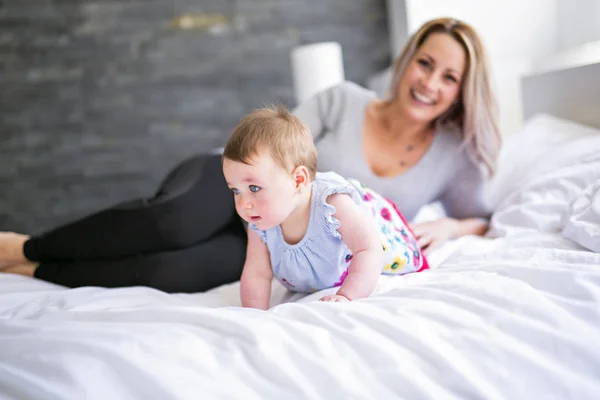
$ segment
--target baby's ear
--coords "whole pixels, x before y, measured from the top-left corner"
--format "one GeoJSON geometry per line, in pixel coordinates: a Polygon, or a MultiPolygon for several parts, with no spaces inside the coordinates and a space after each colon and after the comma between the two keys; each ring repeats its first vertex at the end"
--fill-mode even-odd
{"type": "Polygon", "coordinates": [[[295,168],[292,174],[295,181],[296,187],[299,191],[303,191],[306,186],[310,183],[310,175],[307,167],[300,165],[295,168]]]}

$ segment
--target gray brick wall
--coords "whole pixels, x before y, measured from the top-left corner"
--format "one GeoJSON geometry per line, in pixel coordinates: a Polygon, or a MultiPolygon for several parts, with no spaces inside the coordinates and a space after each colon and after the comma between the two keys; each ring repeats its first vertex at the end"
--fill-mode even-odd
{"type": "Polygon", "coordinates": [[[136,197],[151,195],[162,178],[173,165],[191,154],[222,145],[235,124],[243,114],[266,102],[280,102],[293,106],[292,80],[289,63],[289,51],[298,44],[332,40],[342,43],[347,79],[361,83],[389,63],[389,50],[384,0],[17,0],[0,0],[0,229],[35,233],[113,204],[136,197]],[[195,29],[177,29],[177,16],[192,14],[195,29]]]}

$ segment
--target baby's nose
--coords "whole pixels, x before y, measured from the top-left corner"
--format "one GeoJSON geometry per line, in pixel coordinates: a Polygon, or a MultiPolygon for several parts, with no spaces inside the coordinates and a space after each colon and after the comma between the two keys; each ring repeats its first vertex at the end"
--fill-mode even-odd
{"type": "Polygon", "coordinates": [[[242,208],[246,209],[250,209],[252,208],[252,204],[251,200],[248,197],[244,196],[241,198],[241,202],[242,208]]]}

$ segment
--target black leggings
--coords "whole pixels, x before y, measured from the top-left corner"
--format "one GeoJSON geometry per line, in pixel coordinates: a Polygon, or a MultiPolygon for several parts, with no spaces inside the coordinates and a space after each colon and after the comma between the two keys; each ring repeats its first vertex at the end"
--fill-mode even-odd
{"type": "Polygon", "coordinates": [[[236,214],[232,195],[223,178],[220,155],[201,155],[184,161],[169,174],[154,197],[147,199],[139,199],[115,206],[32,238],[25,243],[24,254],[29,260],[41,263],[34,274],[38,278],[70,287],[89,286],[117,287],[143,285],[170,292],[199,292],[239,279],[245,257],[246,237],[244,227],[236,214]]]}

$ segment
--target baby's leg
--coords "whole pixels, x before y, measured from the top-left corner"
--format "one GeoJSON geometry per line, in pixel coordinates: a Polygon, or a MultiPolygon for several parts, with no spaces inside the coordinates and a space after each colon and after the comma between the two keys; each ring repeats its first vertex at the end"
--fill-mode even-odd
{"type": "Polygon", "coordinates": [[[417,241],[406,220],[393,202],[385,198],[378,193],[367,187],[362,186],[356,181],[351,181],[360,193],[363,200],[363,206],[372,216],[379,227],[379,231],[384,253],[384,265],[382,271],[383,274],[396,274],[400,275],[408,273],[415,272],[428,268],[427,262],[419,248],[417,241]]]}
{"type": "Polygon", "coordinates": [[[387,199],[384,199],[383,207],[387,208],[391,207],[387,221],[389,225],[386,233],[392,252],[395,256],[391,264],[385,264],[384,273],[399,273],[401,274],[420,271],[429,268],[427,261],[418,245],[416,237],[410,228],[409,224],[393,202],[387,199]],[[397,269],[398,263],[402,264],[403,268],[397,269]]]}
{"type": "Polygon", "coordinates": [[[418,271],[424,268],[424,260],[417,243],[416,239],[402,215],[397,209],[394,203],[384,198],[377,193],[365,187],[363,197],[371,208],[373,217],[379,226],[381,238],[384,250],[384,264],[382,272],[384,274],[400,275],[418,271]]]}

